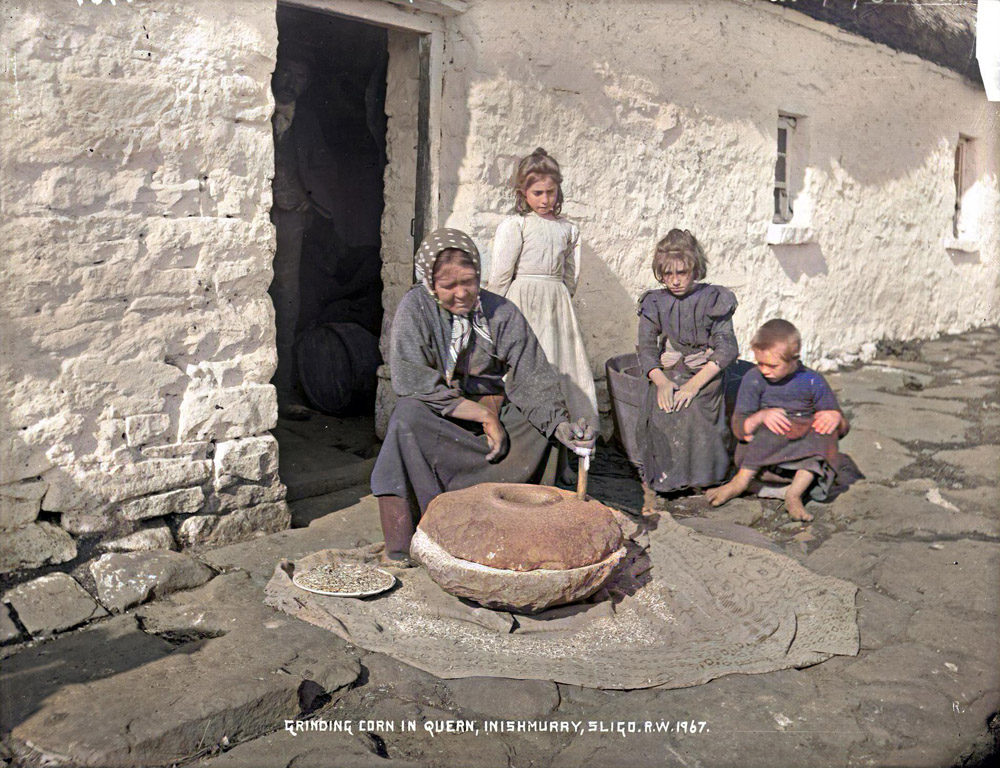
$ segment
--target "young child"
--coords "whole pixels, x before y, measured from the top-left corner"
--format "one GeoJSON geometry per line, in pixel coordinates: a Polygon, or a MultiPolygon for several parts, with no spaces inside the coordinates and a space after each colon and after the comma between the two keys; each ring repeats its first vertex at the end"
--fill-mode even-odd
{"type": "Polygon", "coordinates": [[[527,319],[550,363],[559,376],[561,387],[573,422],[582,419],[595,428],[599,424],[595,388],[589,362],[571,300],[576,288],[580,266],[580,232],[576,226],[561,216],[563,198],[561,172],[558,164],[542,147],[519,161],[512,182],[515,198],[515,214],[504,219],[497,230],[492,249],[492,267],[487,289],[513,301],[527,319]]]}
{"type": "Polygon", "coordinates": [[[807,521],[814,517],[804,508],[803,497],[807,490],[816,501],[828,498],[835,483],[843,487],[861,476],[851,460],[838,452],[838,439],[848,434],[849,426],[832,391],[822,375],[803,366],[799,359],[801,340],[800,332],[789,321],[774,319],[763,324],[751,341],[757,364],[756,369],[747,373],[742,379],[733,416],[732,429],[740,441],[736,453],[737,475],[726,484],[705,492],[712,506],[718,506],[743,493],[761,470],[769,470],[767,479],[790,481],[784,493],[785,506],[791,519],[807,521]]]}
{"type": "Polygon", "coordinates": [[[650,381],[638,426],[638,440],[643,452],[643,478],[646,486],[658,492],[705,487],[725,481],[730,469],[729,432],[726,422],[722,371],[738,357],[738,345],[731,320],[738,302],[734,294],[724,287],[698,282],[707,276],[707,259],[697,239],[687,230],[672,229],[656,246],[652,267],[655,278],[665,287],[647,292],[639,300],[638,356],[642,372],[650,381]]]}

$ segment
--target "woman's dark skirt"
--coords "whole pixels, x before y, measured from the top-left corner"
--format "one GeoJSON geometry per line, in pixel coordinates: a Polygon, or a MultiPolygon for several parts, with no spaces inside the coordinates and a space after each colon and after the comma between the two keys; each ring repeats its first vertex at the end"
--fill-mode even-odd
{"type": "MultiPolygon", "coordinates": [[[[731,466],[731,437],[725,414],[723,377],[719,375],[703,387],[687,407],[675,412],[665,412],[657,404],[657,387],[650,382],[644,400],[638,426],[638,436],[643,458],[642,474],[646,485],[658,492],[668,492],[691,488],[702,488],[720,484],[729,477],[731,466]]],[[[691,377],[691,373],[673,370],[664,372],[679,385],[691,377]]]]}
{"type": "Polygon", "coordinates": [[[522,483],[552,479],[543,475],[555,474],[555,461],[548,467],[551,444],[545,436],[529,422],[520,410],[507,401],[500,410],[500,419],[508,435],[510,447],[506,456],[496,464],[485,461],[490,449],[480,423],[441,416],[420,400],[408,397],[399,399],[391,415],[385,438],[374,467],[371,482],[373,494],[399,496],[417,504],[422,515],[431,500],[441,493],[487,482],[522,483]]]}

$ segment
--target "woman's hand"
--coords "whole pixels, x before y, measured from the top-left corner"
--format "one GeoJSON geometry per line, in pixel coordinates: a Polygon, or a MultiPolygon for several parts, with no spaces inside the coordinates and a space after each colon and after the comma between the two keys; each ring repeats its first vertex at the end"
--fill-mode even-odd
{"type": "Polygon", "coordinates": [[[491,451],[485,456],[488,462],[495,463],[503,459],[506,455],[509,449],[509,438],[499,418],[494,417],[483,422],[483,428],[491,451]]]}
{"type": "Polygon", "coordinates": [[[587,424],[583,418],[572,424],[567,421],[561,423],[556,427],[554,435],[558,441],[575,453],[580,456],[593,454],[596,443],[596,430],[587,424]]]}
{"type": "Polygon", "coordinates": [[[822,435],[831,434],[840,429],[842,417],[840,411],[834,410],[826,410],[816,412],[812,425],[813,429],[818,433],[822,435]]]}
{"type": "Polygon", "coordinates": [[[674,394],[672,411],[676,412],[683,408],[687,408],[701,389],[696,385],[692,385],[692,381],[690,380],[678,388],[674,394]]]}
{"type": "Polygon", "coordinates": [[[675,384],[667,378],[663,384],[657,384],[657,404],[663,410],[669,412],[674,409],[674,394],[677,388],[675,384]]]}

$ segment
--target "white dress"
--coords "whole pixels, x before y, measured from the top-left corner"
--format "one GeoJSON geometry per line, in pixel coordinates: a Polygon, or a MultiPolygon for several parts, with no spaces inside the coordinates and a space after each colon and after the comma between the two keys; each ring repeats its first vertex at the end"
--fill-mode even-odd
{"type": "Polygon", "coordinates": [[[492,249],[491,274],[486,288],[511,300],[525,315],[550,363],[559,375],[561,386],[572,420],[583,418],[596,429],[599,425],[594,380],[571,299],[576,289],[580,267],[580,232],[577,226],[562,218],[551,220],[531,213],[506,217],[497,230],[492,249]]]}

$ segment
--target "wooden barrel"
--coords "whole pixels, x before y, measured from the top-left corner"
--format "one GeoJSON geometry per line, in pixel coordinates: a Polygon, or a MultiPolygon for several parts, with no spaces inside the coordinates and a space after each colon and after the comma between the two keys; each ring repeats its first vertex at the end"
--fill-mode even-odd
{"type": "Polygon", "coordinates": [[[642,459],[641,450],[637,438],[637,429],[643,401],[648,385],[648,380],[641,375],[637,353],[614,356],[606,362],[607,383],[612,409],[615,438],[624,450],[629,461],[636,467],[641,467],[642,459]]]}
{"type": "Polygon", "coordinates": [[[323,412],[335,415],[359,413],[372,407],[377,383],[376,370],[382,362],[378,337],[356,323],[327,323],[308,330],[299,337],[296,344],[297,365],[300,387],[312,406],[323,412]]]}

